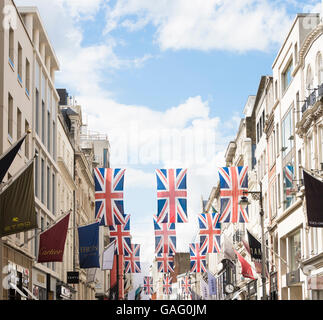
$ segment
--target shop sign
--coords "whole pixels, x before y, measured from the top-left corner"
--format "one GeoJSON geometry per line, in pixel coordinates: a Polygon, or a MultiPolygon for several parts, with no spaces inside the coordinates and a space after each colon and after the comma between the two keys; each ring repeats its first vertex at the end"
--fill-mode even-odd
{"type": "Polygon", "coordinates": [[[67,272],[67,283],[72,284],[78,284],[79,282],[79,272],[67,272]]]}
{"type": "Polygon", "coordinates": [[[61,296],[68,298],[70,298],[71,294],[70,291],[71,290],[63,286],[61,286],[61,296]]]}

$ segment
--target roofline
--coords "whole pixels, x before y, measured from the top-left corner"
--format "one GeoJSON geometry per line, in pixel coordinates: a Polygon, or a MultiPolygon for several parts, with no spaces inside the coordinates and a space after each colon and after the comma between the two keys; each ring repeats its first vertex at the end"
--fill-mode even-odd
{"type": "Polygon", "coordinates": [[[306,17],[311,16],[320,17],[320,14],[318,13],[298,13],[294,19],[293,23],[286,37],[285,36],[285,40],[281,46],[281,47],[272,65],[272,68],[273,70],[277,62],[279,57],[283,50],[290,36],[292,31],[293,31],[294,27],[296,24],[297,20],[301,17],[306,17]]]}
{"type": "Polygon", "coordinates": [[[21,6],[17,7],[19,13],[26,14],[30,13],[31,14],[32,14],[37,18],[40,25],[47,41],[48,46],[50,50],[55,63],[56,69],[57,71],[60,70],[60,65],[58,59],[47,32],[40,14],[38,8],[34,6],[21,6]]]}

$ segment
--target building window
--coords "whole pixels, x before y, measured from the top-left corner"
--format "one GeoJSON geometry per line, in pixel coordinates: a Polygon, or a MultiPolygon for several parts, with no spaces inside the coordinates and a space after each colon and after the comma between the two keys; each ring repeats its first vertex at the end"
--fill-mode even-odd
{"type": "Polygon", "coordinates": [[[39,107],[39,93],[38,89],[36,89],[35,94],[35,110],[36,108],[35,113],[35,126],[36,132],[39,136],[39,110],[40,112],[39,107]]]}
{"type": "Polygon", "coordinates": [[[53,132],[52,136],[53,142],[53,158],[56,159],[56,128],[54,120],[53,122],[53,129],[52,127],[53,132]]]}
{"type": "MultiPolygon", "coordinates": [[[[28,160],[29,158],[29,136],[28,133],[25,139],[25,156],[28,160]]],[[[25,119],[25,131],[26,133],[29,129],[29,124],[25,119]]]]}
{"type": "Polygon", "coordinates": [[[44,145],[45,143],[45,104],[43,100],[42,101],[42,141],[44,145]]]}
{"type": "Polygon", "coordinates": [[[285,70],[282,75],[283,93],[284,93],[290,84],[292,80],[293,63],[293,59],[292,61],[291,59],[287,66],[285,70]]]}
{"type": "Polygon", "coordinates": [[[19,42],[18,43],[18,80],[19,80],[21,84],[22,82],[22,48],[19,42]]]}
{"type": "Polygon", "coordinates": [[[13,138],[13,99],[11,95],[9,93],[8,96],[8,135],[11,141],[13,138]]]}
{"type": "Polygon", "coordinates": [[[292,112],[293,108],[291,108],[291,109],[287,114],[285,118],[282,123],[282,145],[283,157],[285,157],[292,149],[294,144],[293,127],[293,123],[292,112]]]}
{"type": "Polygon", "coordinates": [[[21,137],[22,131],[22,114],[20,110],[19,109],[18,107],[17,109],[17,140],[21,137]]]}
{"type": "Polygon", "coordinates": [[[292,271],[290,272],[298,270],[299,262],[301,259],[301,236],[300,231],[297,231],[296,233],[288,238],[289,264],[289,269],[292,271]]]}
{"type": "Polygon", "coordinates": [[[41,159],[41,199],[42,203],[45,203],[45,198],[44,200],[45,192],[45,166],[44,159],[41,159]]]}
{"type": "Polygon", "coordinates": [[[50,211],[50,169],[51,168],[47,167],[47,207],[50,211]]]}
{"type": "Polygon", "coordinates": [[[25,80],[26,92],[29,97],[30,93],[30,64],[27,58],[26,61],[26,70],[25,75],[26,79],[25,80]]]}
{"type": "Polygon", "coordinates": [[[55,213],[56,209],[56,177],[54,173],[52,175],[52,211],[53,215],[57,214],[55,213]]]}
{"type": "Polygon", "coordinates": [[[51,150],[51,124],[50,113],[48,110],[47,117],[47,147],[49,154],[51,150]]]}
{"type": "Polygon", "coordinates": [[[289,208],[294,202],[295,200],[294,179],[295,181],[294,174],[294,166],[292,165],[288,165],[283,168],[284,179],[284,199],[285,209],[289,208]]]}
{"type": "Polygon", "coordinates": [[[275,89],[274,87],[275,93],[275,101],[279,100],[278,99],[278,83],[276,79],[275,84],[275,89]]]}
{"type": "MultiPolygon", "coordinates": [[[[38,199],[39,197],[39,162],[38,158],[35,158],[35,162],[34,160],[35,166],[35,195],[38,199]]],[[[36,151],[35,149],[35,153],[38,153],[37,149],[36,151]]]]}
{"type": "MultiPolygon", "coordinates": [[[[38,241],[39,237],[37,236],[36,235],[38,231],[37,232],[37,228],[34,232],[35,237],[34,240],[34,254],[36,258],[38,254],[38,241]]],[[[36,210],[36,216],[37,226],[38,224],[38,213],[36,210]]]]}
{"type": "Polygon", "coordinates": [[[9,28],[9,61],[12,67],[14,67],[14,31],[10,26],[9,28]]]}

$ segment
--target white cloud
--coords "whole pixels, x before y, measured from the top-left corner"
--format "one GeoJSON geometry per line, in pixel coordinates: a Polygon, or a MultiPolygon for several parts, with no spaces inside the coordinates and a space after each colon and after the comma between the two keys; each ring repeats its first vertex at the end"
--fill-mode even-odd
{"type": "Polygon", "coordinates": [[[163,50],[172,49],[176,50],[185,49],[208,50],[216,49],[237,51],[241,52],[249,50],[267,50],[270,46],[281,42],[291,22],[284,5],[281,1],[255,0],[233,0],[229,1],[219,0],[202,1],[198,0],[166,0],[162,1],[138,0],[118,0],[114,7],[109,7],[107,11],[107,21],[106,32],[110,32],[119,26],[124,27],[131,31],[135,31],[145,27],[149,23],[156,27],[155,40],[163,50]]]}

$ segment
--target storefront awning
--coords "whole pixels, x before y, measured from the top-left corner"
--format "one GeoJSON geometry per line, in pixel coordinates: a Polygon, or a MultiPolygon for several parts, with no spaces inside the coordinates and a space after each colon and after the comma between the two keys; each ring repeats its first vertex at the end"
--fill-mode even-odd
{"type": "Polygon", "coordinates": [[[27,299],[27,297],[14,283],[10,283],[10,287],[18,292],[22,297],[27,299]]]}
{"type": "Polygon", "coordinates": [[[40,300],[34,296],[32,292],[31,292],[25,287],[24,286],[24,290],[31,296],[33,300],[40,300]]]}

